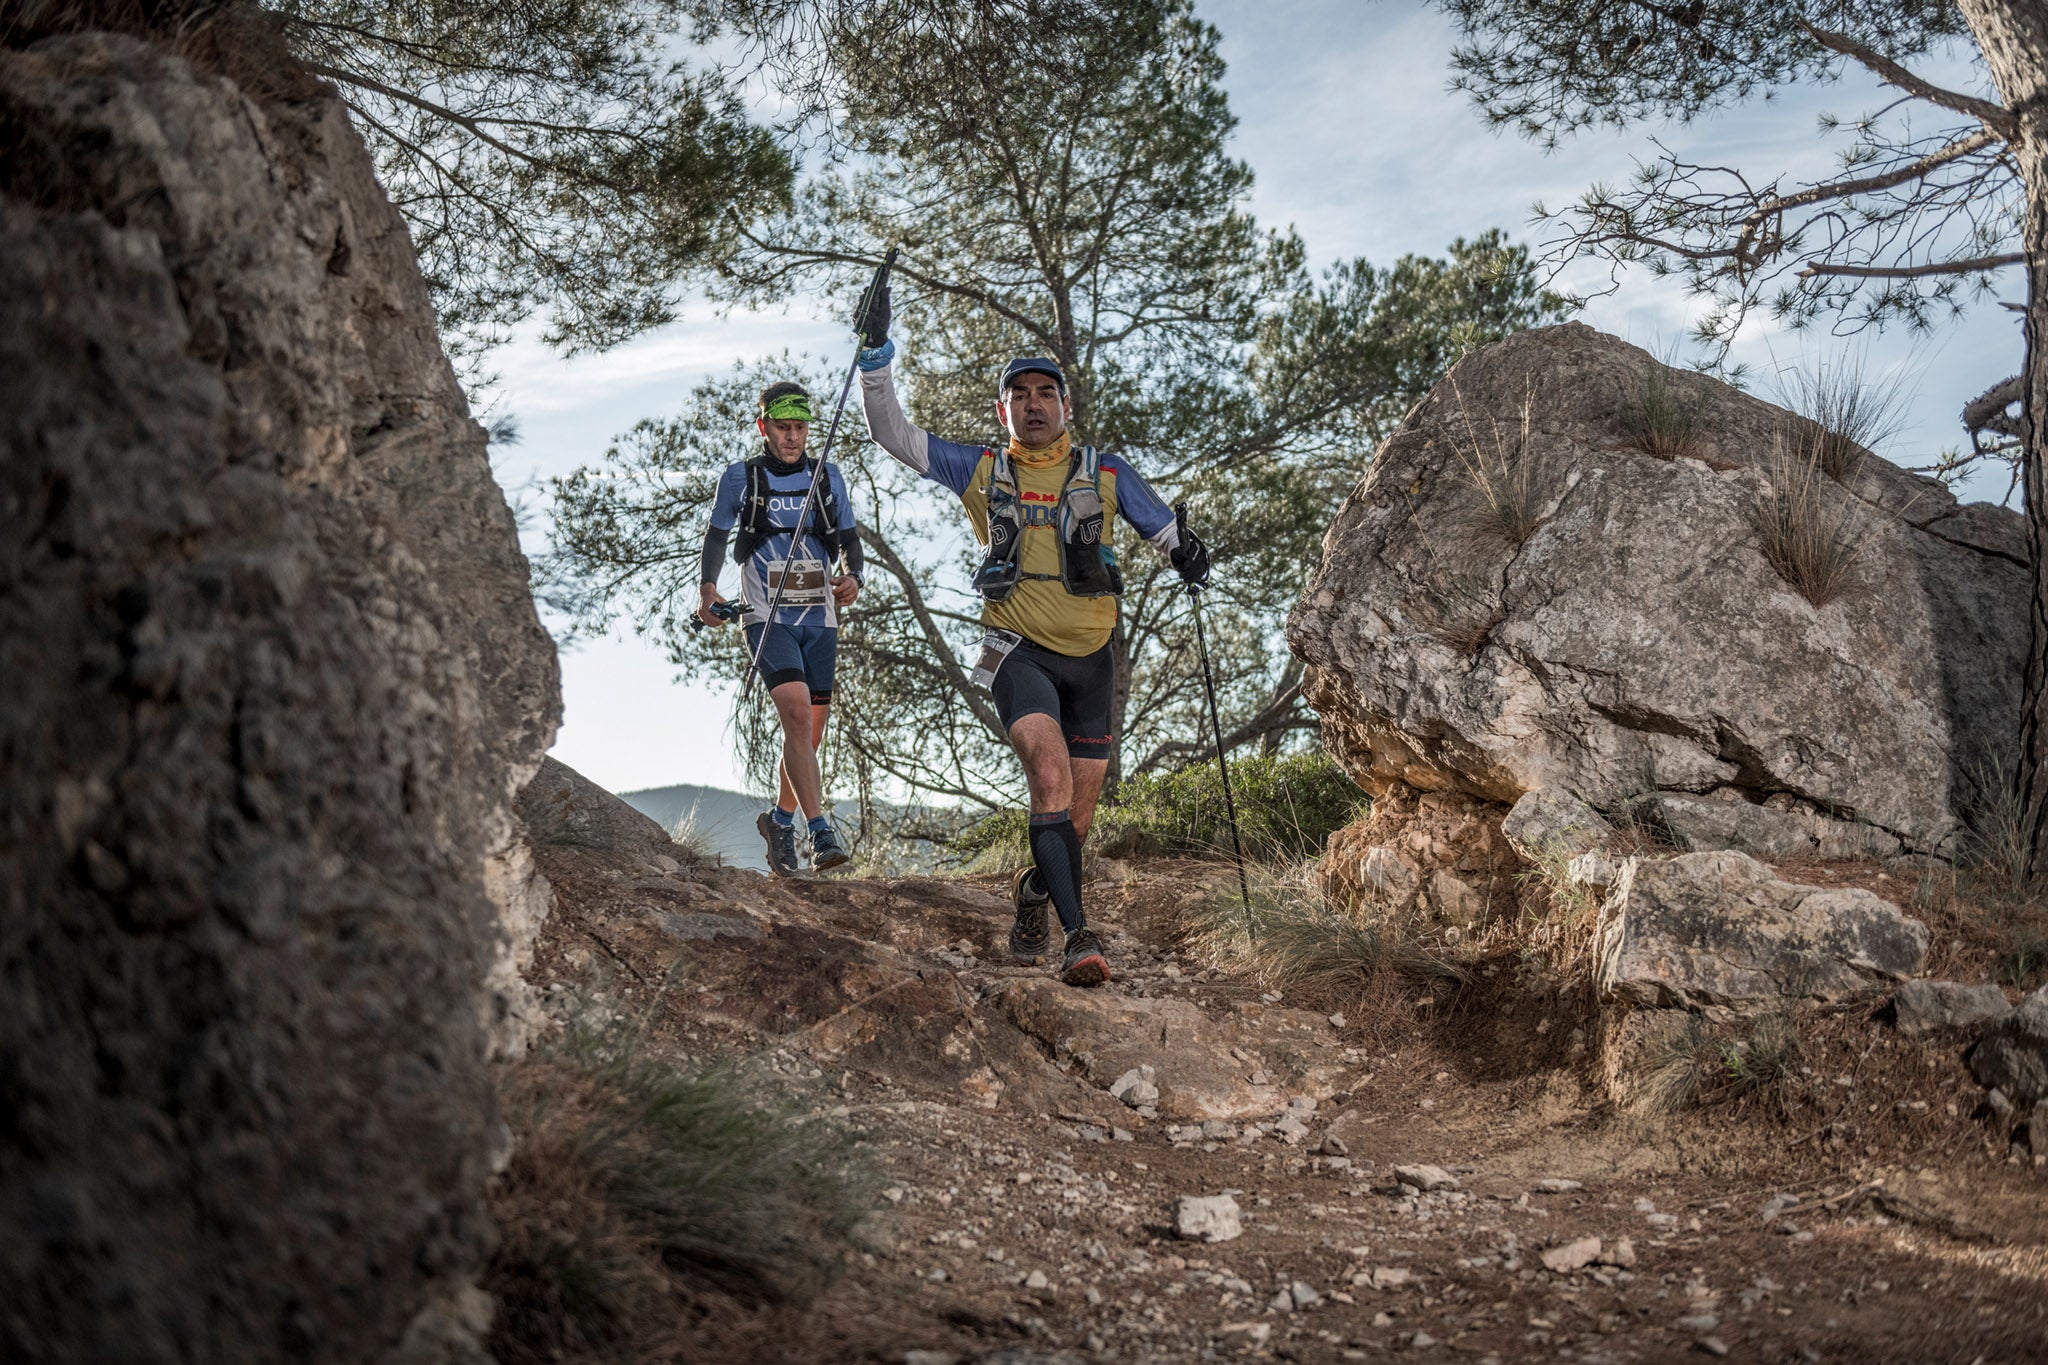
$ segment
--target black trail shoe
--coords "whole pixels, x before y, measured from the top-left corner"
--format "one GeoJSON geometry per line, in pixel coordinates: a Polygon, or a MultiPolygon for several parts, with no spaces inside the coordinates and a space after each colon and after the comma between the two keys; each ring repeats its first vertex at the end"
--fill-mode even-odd
{"type": "Polygon", "coordinates": [[[1111,973],[1099,941],[1091,930],[1084,928],[1067,938],[1061,978],[1069,985],[1080,987],[1091,987],[1103,984],[1111,979],[1111,973]]]}
{"type": "Polygon", "coordinates": [[[843,865],[851,861],[851,854],[840,841],[836,831],[828,825],[824,830],[812,831],[811,838],[814,870],[826,871],[843,865]]]}
{"type": "Polygon", "coordinates": [[[1009,942],[1011,956],[1019,965],[1034,965],[1049,946],[1048,895],[1042,892],[1033,892],[1031,885],[1034,868],[1027,866],[1014,873],[1012,891],[1015,916],[1009,942]]]}
{"type": "Polygon", "coordinates": [[[767,863],[772,874],[778,876],[792,875],[801,870],[795,846],[795,830],[793,826],[784,826],[775,821],[770,812],[764,812],[757,818],[757,829],[767,843],[767,863]]]}

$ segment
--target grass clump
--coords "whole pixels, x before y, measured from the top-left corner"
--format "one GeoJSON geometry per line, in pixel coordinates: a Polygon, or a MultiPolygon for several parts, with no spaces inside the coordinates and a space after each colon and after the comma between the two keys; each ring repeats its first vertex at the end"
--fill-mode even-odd
{"type": "Polygon", "coordinates": [[[1821,472],[1838,481],[1853,474],[1867,451],[1896,437],[1904,420],[1907,397],[1903,375],[1875,383],[1867,378],[1862,357],[1849,355],[1824,361],[1812,370],[1792,368],[1781,372],[1778,388],[1782,404],[1799,415],[1810,429],[1806,441],[1821,472]]]}
{"type": "MultiPolygon", "coordinates": [[[[1293,859],[1319,852],[1332,832],[1365,815],[1369,799],[1326,754],[1319,751],[1292,755],[1256,755],[1231,761],[1231,785],[1246,859],[1293,859]]],[[[1221,780],[1213,756],[1169,774],[1149,774],[1125,780],[1114,799],[1100,806],[1087,843],[1091,851],[1110,857],[1146,853],[1191,856],[1229,855],[1232,845],[1221,780]]],[[[952,853],[972,871],[1001,870],[1028,859],[1028,812],[1011,808],[982,818],[953,836],[952,853]]]]}
{"type": "Polygon", "coordinates": [[[512,1160],[494,1190],[491,1211],[501,1236],[485,1282],[499,1304],[490,1349],[501,1362],[658,1360],[687,1354],[684,1332],[719,1299],[748,1306],[807,1302],[836,1268],[836,1249],[857,1217],[851,1169],[842,1138],[743,1099],[733,1081],[712,1073],[680,1070],[641,1053],[630,1038],[572,1027],[561,1041],[507,1068],[502,1099],[515,1142],[512,1160]]]}
{"type": "Polygon", "coordinates": [[[1622,412],[1623,430],[1639,450],[1663,459],[1698,458],[1702,447],[1699,418],[1705,392],[1695,384],[1689,397],[1675,381],[1672,369],[1654,361],[1643,370],[1631,401],[1625,402],[1622,412]]]}
{"type": "Polygon", "coordinates": [[[1353,1000],[1388,982],[1422,983],[1463,980],[1466,969],[1451,957],[1427,944],[1407,926],[1351,913],[1322,894],[1312,863],[1261,864],[1250,870],[1250,918],[1234,883],[1191,906],[1185,921],[1190,948],[1217,968],[1248,970],[1268,985],[1298,990],[1310,996],[1336,1002],[1353,1000]]]}
{"type": "Polygon", "coordinates": [[[1772,1093],[1796,1075],[1800,1058],[1800,1040],[1791,1016],[1775,1011],[1719,1028],[1691,1013],[1651,1046],[1642,1078],[1630,1097],[1630,1106],[1640,1113],[1659,1118],[1772,1093]]]}
{"type": "Polygon", "coordinates": [[[1469,487],[1478,495],[1478,505],[1471,517],[1480,529],[1496,534],[1513,546],[1524,545],[1544,520],[1537,478],[1537,463],[1529,447],[1534,391],[1526,392],[1518,426],[1511,428],[1511,437],[1503,437],[1501,422],[1486,418],[1487,434],[1483,439],[1455,381],[1452,387],[1455,415],[1463,429],[1461,434],[1446,424],[1453,454],[1469,487]]]}
{"type": "Polygon", "coordinates": [[[1757,489],[1756,520],[1762,551],[1779,576],[1817,608],[1836,600],[1851,585],[1853,569],[1872,528],[1857,499],[1835,487],[1824,466],[1820,448],[1816,442],[1796,443],[1780,437],[1765,463],[1757,489]]]}

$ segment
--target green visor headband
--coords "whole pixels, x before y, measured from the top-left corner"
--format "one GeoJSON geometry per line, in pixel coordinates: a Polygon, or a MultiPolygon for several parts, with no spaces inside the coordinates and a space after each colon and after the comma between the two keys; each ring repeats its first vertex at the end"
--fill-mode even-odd
{"type": "Polygon", "coordinates": [[[794,393],[778,396],[767,408],[763,417],[773,420],[798,420],[807,422],[814,420],[808,396],[794,393]]]}

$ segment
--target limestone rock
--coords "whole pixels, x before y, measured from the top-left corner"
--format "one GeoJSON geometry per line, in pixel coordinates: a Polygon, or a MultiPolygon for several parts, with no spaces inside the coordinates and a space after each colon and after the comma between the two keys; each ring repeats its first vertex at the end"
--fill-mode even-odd
{"type": "Polygon", "coordinates": [[[1397,1179],[1426,1193],[1442,1190],[1455,1190],[1460,1187],[1457,1178],[1438,1166],[1427,1164],[1413,1164],[1393,1167],[1393,1174],[1397,1179]]]}
{"type": "Polygon", "coordinates": [[[1826,817],[1810,810],[1782,809],[1738,799],[1717,800],[1682,794],[1660,793],[1634,804],[1631,815],[1640,823],[1662,832],[1675,846],[1692,851],[1736,850],[1771,859],[1813,857],[1827,860],[1886,859],[1901,853],[1900,839],[1878,828],[1826,817]]]}
{"type": "Polygon", "coordinates": [[[2015,1011],[1988,1030],[1968,1056],[1971,1070],[1981,1084],[2001,1091],[2021,1109],[2048,1098],[2048,986],[2041,987],[2028,996],[2015,1011]]]}
{"type": "Polygon", "coordinates": [[[1601,1258],[1602,1242],[1598,1237],[1586,1237],[1564,1245],[1543,1250],[1540,1255],[1545,1268],[1557,1273],[1566,1273],[1593,1264],[1601,1258]]]}
{"type": "Polygon", "coordinates": [[[1313,1044],[1326,1032],[1321,1016],[1302,1011],[1241,1005],[1236,1017],[1213,1021],[1194,1004],[1179,999],[1124,997],[1074,990],[1054,980],[1036,979],[1013,982],[996,997],[1004,1014],[1025,1034],[1075,1061],[1078,1072],[1097,1086],[1111,1086],[1132,1069],[1152,1068],[1159,1115],[1179,1119],[1241,1120],[1273,1113],[1280,1103],[1279,1089],[1326,1098],[1337,1090],[1346,1075],[1336,1055],[1313,1044]],[[1268,1071],[1265,1084],[1246,1080],[1246,1066],[1231,1054],[1233,1050],[1258,1053],[1268,1071]]]}
{"type": "Polygon", "coordinates": [[[1174,1222],[1175,1234],[1181,1238],[1213,1243],[1232,1240],[1243,1234],[1239,1207],[1233,1197],[1227,1194],[1211,1196],[1183,1196],[1178,1200],[1174,1222]]]}
{"type": "Polygon", "coordinates": [[[485,1063],[497,1030],[516,1023],[517,946],[546,908],[510,807],[550,740],[559,714],[553,649],[534,615],[513,520],[439,339],[411,246],[339,101],[297,69],[269,26],[227,6],[198,49],[262,79],[238,84],[130,35],[76,34],[0,50],[0,536],[0,636],[8,646],[0,708],[8,812],[0,845],[0,1036],[8,1114],[0,1140],[0,1334],[42,1360],[481,1360],[482,1191],[501,1133],[485,1063]]]}
{"type": "Polygon", "coordinates": [[[1727,851],[1681,855],[1668,859],[1629,858],[1600,913],[1595,935],[1598,987],[1605,996],[1639,1007],[1760,1007],[1803,998],[1832,1000],[1854,995],[1917,971],[1928,945],[1925,926],[1869,892],[1858,889],[1825,889],[1782,881],[1748,855],[1727,851]]]}
{"type": "Polygon", "coordinates": [[[1995,985],[1912,980],[1902,983],[1893,996],[1895,1023],[1900,1032],[1912,1037],[1976,1030],[2013,1012],[2002,990],[1995,985]]]}
{"type": "Polygon", "coordinates": [[[1854,522],[1860,548],[1845,593],[1817,608],[1785,583],[1762,552],[1757,513],[1773,450],[1797,419],[1768,403],[1694,372],[1664,371],[1664,379],[1699,412],[1697,457],[1664,459],[1631,447],[1626,422],[1656,361],[1647,353],[1577,323],[1525,332],[1467,355],[1380,449],[1331,524],[1321,565],[1286,626],[1329,750],[1375,796],[1402,786],[1513,803],[1528,792],[1567,792],[1610,812],[1648,792],[1738,795],[1881,831],[1919,852],[1948,846],[1974,783],[2014,733],[2027,646],[2028,569],[2022,518],[1985,505],[1959,506],[1942,486],[1869,456],[1824,495],[1854,522]],[[1535,530],[1520,544],[1481,524],[1482,495],[1471,470],[1478,458],[1533,464],[1535,530]]]}
{"type": "Polygon", "coordinates": [[[1516,800],[1502,823],[1502,833],[1524,857],[1535,863],[1552,857],[1568,859],[1605,847],[1614,832],[1602,816],[1587,803],[1567,793],[1551,789],[1526,792],[1516,800]]]}

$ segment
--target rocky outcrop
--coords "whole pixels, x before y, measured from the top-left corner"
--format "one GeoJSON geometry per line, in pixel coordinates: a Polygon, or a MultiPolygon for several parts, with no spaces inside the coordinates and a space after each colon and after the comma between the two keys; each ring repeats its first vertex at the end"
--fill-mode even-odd
{"type": "Polygon", "coordinates": [[[1989,1030],[1972,1051],[1968,1060],[1973,1074],[1985,1087],[2002,1091],[2009,1100],[2024,1106],[2048,1101],[2048,985],[2035,990],[2018,1007],[1989,1030]]]}
{"type": "Polygon", "coordinates": [[[1613,815],[1646,796],[1722,797],[1768,810],[1769,839],[1828,841],[1821,820],[1927,852],[1948,848],[1974,782],[2011,743],[2026,644],[2027,560],[2020,517],[1986,505],[1959,506],[1944,488],[1865,455],[1839,482],[1822,481],[1822,514],[1848,525],[1858,546],[1843,593],[1819,607],[1788,585],[1762,550],[1758,513],[1776,449],[1798,422],[1781,409],[1699,375],[1662,369],[1647,353],[1575,323],[1522,334],[1467,356],[1387,441],[1329,529],[1322,566],[1287,623],[1327,744],[1353,778],[1377,795],[1398,786],[1457,791],[1506,805],[1534,790],[1567,792],[1613,815]],[[1692,453],[1669,459],[1640,450],[1627,431],[1652,376],[1697,417],[1692,453]]]}
{"type": "Polygon", "coordinates": [[[1853,997],[1917,971],[1927,950],[1927,928],[1874,895],[1859,889],[1826,889],[1778,880],[1768,868],[1739,852],[1683,854],[1669,859],[1628,859],[1602,907],[1595,931],[1596,985],[1605,998],[1636,1007],[1744,1010],[1777,1007],[1804,1000],[1830,1001],[1853,997]]]}
{"type": "Polygon", "coordinates": [[[499,1132],[485,1066],[493,1024],[512,1009],[481,986],[514,950],[501,915],[539,895],[509,808],[557,723],[553,651],[534,615],[511,519],[438,338],[408,240],[338,102],[300,76],[262,28],[214,39],[263,76],[262,100],[137,38],[74,34],[0,54],[0,621],[8,686],[0,690],[0,1091],[0,1353],[37,1360],[426,1360],[470,1353],[489,1308],[470,1285],[487,1241],[479,1201],[499,1132]]]}
{"type": "Polygon", "coordinates": [[[1987,983],[1973,985],[1953,982],[1916,980],[1902,983],[1893,996],[1894,1021],[1901,1034],[1921,1038],[1951,1033],[1974,1032],[2013,1013],[2001,987],[1987,983]]]}

